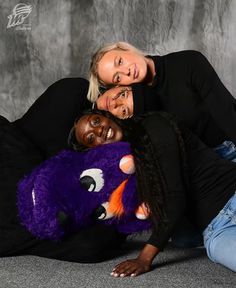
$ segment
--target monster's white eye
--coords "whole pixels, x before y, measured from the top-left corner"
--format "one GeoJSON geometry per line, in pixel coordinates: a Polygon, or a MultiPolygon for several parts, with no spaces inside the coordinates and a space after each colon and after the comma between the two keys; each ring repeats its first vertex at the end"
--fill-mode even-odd
{"type": "Polygon", "coordinates": [[[98,192],[103,188],[104,184],[104,182],[103,173],[101,169],[93,168],[91,169],[84,170],[80,176],[80,182],[82,186],[83,187],[90,192],[98,192]]]}

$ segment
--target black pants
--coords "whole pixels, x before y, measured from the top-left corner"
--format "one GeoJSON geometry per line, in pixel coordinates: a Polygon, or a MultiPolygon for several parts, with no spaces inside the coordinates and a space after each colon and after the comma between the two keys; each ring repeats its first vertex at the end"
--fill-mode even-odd
{"type": "Polygon", "coordinates": [[[119,247],[126,237],[116,231],[111,227],[98,225],[81,231],[65,238],[58,242],[44,241],[34,238],[19,222],[16,202],[17,200],[16,193],[18,181],[40,163],[50,156],[63,149],[66,148],[66,140],[75,118],[79,113],[86,102],[87,84],[83,79],[76,78],[74,79],[65,79],[55,83],[36,101],[25,115],[20,119],[13,123],[8,122],[5,118],[0,116],[0,256],[8,256],[28,254],[68,261],[81,262],[96,262],[105,260],[115,256],[119,251],[119,247]]]}
{"type": "Polygon", "coordinates": [[[37,241],[30,247],[25,250],[25,253],[44,257],[57,259],[67,261],[83,263],[93,263],[100,262],[106,260],[111,259],[118,255],[122,252],[121,245],[125,240],[126,236],[117,232],[114,228],[107,226],[101,225],[98,225],[85,229],[77,233],[67,237],[63,239],[59,242],[45,241],[37,241]]]}

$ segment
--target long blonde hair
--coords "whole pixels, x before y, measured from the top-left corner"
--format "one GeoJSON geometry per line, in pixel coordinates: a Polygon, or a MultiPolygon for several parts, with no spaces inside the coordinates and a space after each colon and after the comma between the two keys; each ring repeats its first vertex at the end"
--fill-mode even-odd
{"type": "Polygon", "coordinates": [[[99,90],[99,86],[102,85],[106,87],[107,85],[100,80],[98,74],[98,64],[99,62],[106,53],[112,50],[121,50],[125,51],[129,50],[139,54],[142,55],[146,55],[146,54],[132,45],[126,42],[117,42],[115,43],[107,44],[102,47],[102,48],[98,49],[94,55],[92,57],[89,74],[89,88],[88,92],[87,97],[89,101],[94,102],[96,101],[100,93],[99,90]]]}

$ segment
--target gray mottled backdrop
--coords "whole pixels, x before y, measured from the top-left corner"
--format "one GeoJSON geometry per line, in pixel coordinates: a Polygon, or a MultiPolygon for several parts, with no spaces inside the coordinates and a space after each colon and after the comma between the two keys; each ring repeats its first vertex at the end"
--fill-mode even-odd
{"type": "Polygon", "coordinates": [[[120,40],[127,41],[148,52],[162,55],[174,51],[186,49],[196,49],[206,55],[217,71],[224,84],[236,97],[236,0],[120,0],[48,0],[18,1],[12,0],[8,1],[0,0],[0,109],[0,113],[11,120],[20,117],[33,102],[50,84],[63,77],[78,76],[87,77],[89,63],[91,54],[104,43],[120,40]],[[32,5],[32,10],[22,25],[13,26],[8,28],[9,17],[13,12],[14,7],[20,3],[32,5]]]}

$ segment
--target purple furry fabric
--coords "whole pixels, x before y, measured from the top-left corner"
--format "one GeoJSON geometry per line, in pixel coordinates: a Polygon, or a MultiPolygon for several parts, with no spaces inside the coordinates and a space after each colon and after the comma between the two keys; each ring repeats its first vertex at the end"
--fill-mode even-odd
{"type": "Polygon", "coordinates": [[[68,233],[75,231],[93,224],[99,221],[107,225],[114,225],[119,231],[127,234],[144,230],[149,229],[151,223],[147,220],[140,220],[136,218],[135,211],[139,204],[136,191],[135,180],[134,174],[129,175],[122,172],[119,166],[121,158],[131,153],[129,144],[124,142],[119,142],[111,144],[103,145],[84,152],[78,152],[67,150],[63,151],[46,161],[34,170],[32,173],[21,180],[18,186],[18,203],[19,215],[23,224],[32,234],[41,239],[45,239],[58,240],[68,233]],[[129,179],[122,194],[122,201],[125,212],[121,217],[113,217],[109,219],[101,220],[97,219],[94,214],[102,203],[108,202],[110,195],[125,179],[129,179]]]}

